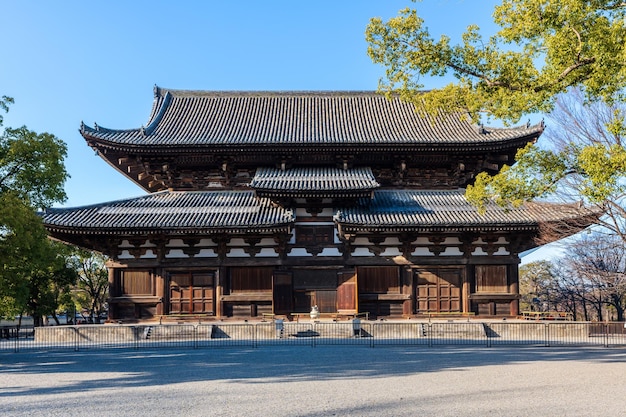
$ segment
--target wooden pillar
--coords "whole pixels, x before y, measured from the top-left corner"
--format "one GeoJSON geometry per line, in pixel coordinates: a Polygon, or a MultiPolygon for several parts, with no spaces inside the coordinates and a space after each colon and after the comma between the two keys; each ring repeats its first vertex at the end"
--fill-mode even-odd
{"type": "Polygon", "coordinates": [[[222,297],[224,294],[225,272],[226,272],[224,267],[220,267],[216,272],[215,285],[215,313],[216,317],[223,317],[224,312],[223,308],[223,304],[222,297]]]}
{"type": "Polygon", "coordinates": [[[461,290],[462,298],[462,313],[468,313],[471,311],[470,307],[471,307],[470,303],[471,285],[471,276],[472,268],[469,264],[463,269],[462,276],[462,286],[461,290]]]}
{"type": "MultiPolygon", "coordinates": [[[[115,281],[116,269],[110,266],[107,266],[108,270],[109,297],[113,297],[118,296],[118,289],[115,281]]],[[[117,304],[113,303],[109,303],[108,316],[109,321],[117,318],[117,304]]]]}
{"type": "MultiPolygon", "coordinates": [[[[517,264],[513,264],[508,266],[509,280],[509,290],[511,294],[519,295],[519,270],[517,264]]],[[[511,302],[510,309],[510,315],[515,317],[519,315],[519,298],[517,298],[511,302]]]]}
{"type": "Polygon", "coordinates": [[[403,316],[411,316],[415,311],[415,304],[413,270],[409,267],[404,267],[401,271],[402,294],[408,297],[403,303],[403,316]]]}
{"type": "Polygon", "coordinates": [[[169,310],[169,286],[167,280],[166,274],[163,268],[156,268],[155,273],[155,296],[159,297],[162,301],[159,303],[157,303],[156,310],[156,315],[162,315],[166,314],[169,310]]]}

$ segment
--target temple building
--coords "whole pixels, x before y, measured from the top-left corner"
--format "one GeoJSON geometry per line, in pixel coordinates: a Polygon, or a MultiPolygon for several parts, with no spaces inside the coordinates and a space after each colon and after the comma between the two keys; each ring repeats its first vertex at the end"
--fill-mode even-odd
{"type": "Polygon", "coordinates": [[[502,129],[475,125],[460,114],[424,115],[409,104],[371,92],[220,92],[171,90],[155,87],[153,107],[146,126],[126,131],[81,125],[80,132],[89,146],[114,168],[148,192],[142,197],[75,208],[48,209],[42,216],[51,237],[109,255],[109,319],[123,321],[202,316],[250,318],[270,314],[289,317],[317,306],[323,315],[349,315],[367,311],[371,317],[418,317],[424,315],[516,316],[518,312],[518,268],[521,252],[536,246],[544,231],[557,224],[570,224],[570,234],[587,226],[595,216],[580,206],[536,202],[506,209],[490,204],[482,214],[464,199],[465,188],[481,172],[495,173],[513,163],[517,150],[541,136],[543,124],[502,129]]]}

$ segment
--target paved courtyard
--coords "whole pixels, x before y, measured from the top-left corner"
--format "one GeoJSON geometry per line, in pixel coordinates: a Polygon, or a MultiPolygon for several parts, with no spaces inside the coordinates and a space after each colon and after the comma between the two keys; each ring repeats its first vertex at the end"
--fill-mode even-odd
{"type": "Polygon", "coordinates": [[[626,414],[626,349],[503,348],[377,348],[330,346],[316,348],[285,346],[254,349],[173,350],[169,349],[144,351],[124,350],[0,354],[0,415],[15,416],[289,416],[574,416],[621,416],[626,414]]]}

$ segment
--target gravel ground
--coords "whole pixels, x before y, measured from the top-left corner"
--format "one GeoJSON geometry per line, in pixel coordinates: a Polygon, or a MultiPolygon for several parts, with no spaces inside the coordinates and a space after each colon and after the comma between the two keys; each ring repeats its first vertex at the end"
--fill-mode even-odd
{"type": "Polygon", "coordinates": [[[626,414],[626,349],[503,348],[377,348],[329,346],[315,348],[291,346],[250,349],[179,350],[63,352],[0,354],[0,415],[15,416],[279,416],[490,416],[621,416],[626,414]]]}

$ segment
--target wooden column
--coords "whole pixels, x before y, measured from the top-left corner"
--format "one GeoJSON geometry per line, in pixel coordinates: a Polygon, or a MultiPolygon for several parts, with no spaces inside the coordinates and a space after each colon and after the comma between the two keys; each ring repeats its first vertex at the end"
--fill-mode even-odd
{"type": "MultiPolygon", "coordinates": [[[[113,297],[118,295],[118,290],[117,286],[115,282],[115,270],[112,266],[107,266],[108,272],[109,297],[113,297]]],[[[108,319],[117,319],[117,305],[114,303],[109,303],[108,319]]]]}
{"type": "MultiPolygon", "coordinates": [[[[517,264],[512,264],[514,265],[509,265],[508,269],[509,277],[509,291],[514,294],[519,295],[519,270],[517,264]]],[[[510,310],[510,315],[515,317],[519,315],[519,298],[514,299],[516,300],[511,301],[510,310]]]]}
{"type": "Polygon", "coordinates": [[[164,315],[169,309],[169,290],[167,290],[169,287],[166,276],[165,271],[161,268],[156,268],[155,273],[155,295],[163,300],[159,303],[157,303],[156,310],[156,315],[164,315]]]}
{"type": "Polygon", "coordinates": [[[415,311],[414,281],[413,276],[413,270],[409,267],[404,267],[401,271],[402,294],[409,297],[403,303],[403,315],[408,316],[412,315],[415,311]]]}
{"type": "Polygon", "coordinates": [[[470,278],[471,274],[470,274],[472,267],[468,264],[463,271],[461,295],[462,293],[462,313],[466,313],[470,312],[470,295],[471,291],[470,278]]]}
{"type": "Polygon", "coordinates": [[[219,318],[223,316],[223,304],[222,297],[224,294],[224,280],[225,268],[221,267],[216,271],[215,284],[215,316],[219,318]]]}

